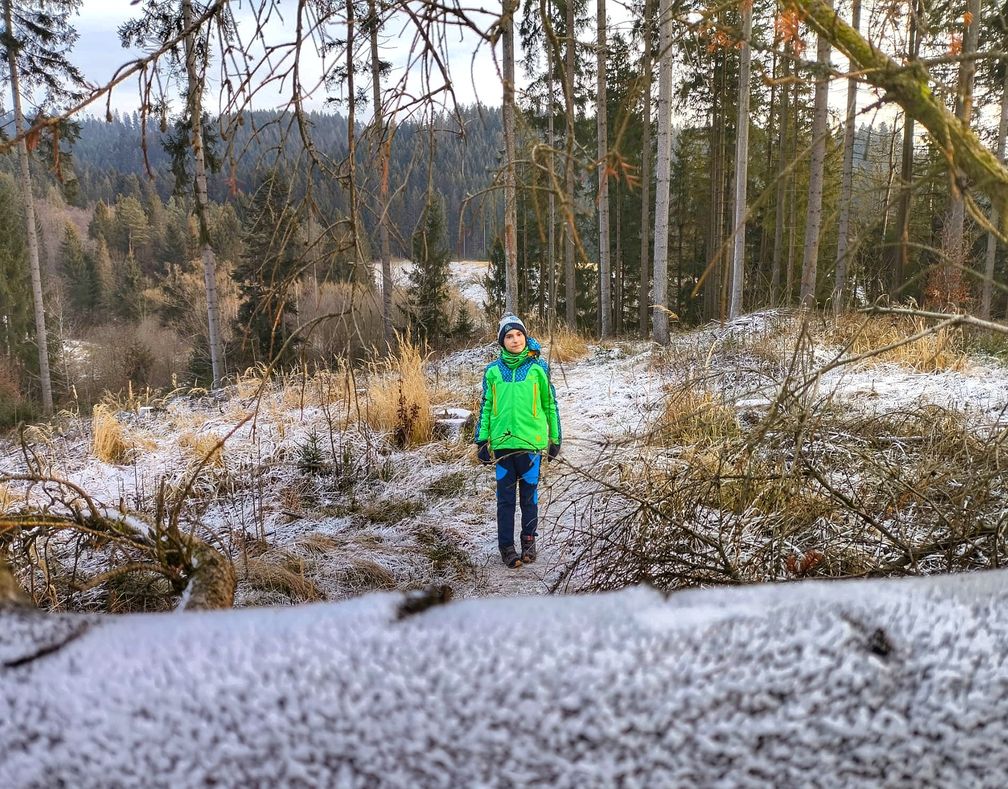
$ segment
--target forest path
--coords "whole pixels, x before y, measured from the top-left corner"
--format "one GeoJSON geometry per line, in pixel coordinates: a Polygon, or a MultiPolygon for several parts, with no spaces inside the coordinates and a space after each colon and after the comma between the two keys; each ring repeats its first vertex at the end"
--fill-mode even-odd
{"type": "MultiPolygon", "coordinates": [[[[603,471],[598,460],[603,454],[612,459],[613,447],[632,440],[642,431],[661,392],[661,377],[652,367],[647,344],[639,342],[590,347],[588,358],[572,363],[551,365],[551,374],[559,406],[563,440],[561,458],[549,464],[544,461],[540,487],[540,516],[537,542],[539,554],[537,562],[511,570],[501,563],[497,543],[494,467],[490,466],[479,469],[477,501],[472,502],[472,541],[477,546],[473,560],[477,570],[472,596],[522,596],[546,594],[571,559],[564,547],[571,529],[600,526],[595,514],[606,503],[602,486],[588,478],[603,471]]],[[[520,514],[516,512],[516,540],[520,530],[520,514]]]]}

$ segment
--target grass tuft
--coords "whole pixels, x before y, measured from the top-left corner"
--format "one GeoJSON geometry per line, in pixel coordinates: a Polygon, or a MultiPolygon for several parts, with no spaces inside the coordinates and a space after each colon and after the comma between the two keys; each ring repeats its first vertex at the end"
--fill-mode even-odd
{"type": "Polygon", "coordinates": [[[213,468],[224,468],[224,463],[223,445],[219,445],[219,438],[211,434],[198,435],[191,432],[186,432],[179,439],[179,446],[190,454],[199,462],[206,461],[206,465],[213,468]]]}
{"type": "Polygon", "coordinates": [[[400,342],[398,354],[372,366],[370,385],[367,391],[366,420],[372,427],[390,433],[394,443],[401,448],[419,445],[430,441],[433,433],[434,421],[431,408],[432,392],[423,369],[423,359],[420,348],[404,338],[400,342]]]}
{"type": "MultiPolygon", "coordinates": [[[[849,353],[853,355],[865,354],[901,341],[925,329],[928,323],[922,318],[907,316],[866,316],[855,313],[845,313],[827,326],[824,340],[839,345],[850,345],[849,353]]],[[[907,343],[866,359],[867,363],[894,363],[923,372],[938,372],[948,370],[961,370],[967,365],[966,344],[962,330],[957,327],[946,327],[911,343],[907,343]]]]}
{"type": "Polygon", "coordinates": [[[274,557],[249,558],[247,565],[246,581],[250,587],[259,591],[280,593],[289,597],[296,602],[306,602],[322,600],[324,596],[312,580],[307,577],[305,561],[301,558],[281,553],[274,557]]]}
{"type": "Polygon", "coordinates": [[[120,464],[126,462],[131,454],[132,445],[123,426],[119,422],[114,414],[105,405],[96,405],[93,410],[93,418],[92,422],[93,436],[92,453],[98,460],[112,464],[120,464]]]}
{"type": "Polygon", "coordinates": [[[588,353],[588,341],[585,336],[565,326],[558,326],[547,344],[545,355],[549,362],[567,363],[584,358],[588,353]]]}

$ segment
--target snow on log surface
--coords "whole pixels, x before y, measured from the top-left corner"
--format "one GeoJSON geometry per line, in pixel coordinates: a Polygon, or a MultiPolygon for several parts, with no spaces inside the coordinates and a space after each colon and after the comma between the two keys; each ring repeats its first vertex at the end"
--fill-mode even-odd
{"type": "Polygon", "coordinates": [[[667,598],[644,588],[597,596],[462,601],[397,620],[400,596],[389,594],[295,608],[88,618],[84,628],[68,627],[67,618],[0,611],[0,787],[107,786],[481,786],[539,784],[558,786],[1008,786],[1008,575],[996,571],[968,576],[890,581],[813,583],[692,591],[667,598]]]}

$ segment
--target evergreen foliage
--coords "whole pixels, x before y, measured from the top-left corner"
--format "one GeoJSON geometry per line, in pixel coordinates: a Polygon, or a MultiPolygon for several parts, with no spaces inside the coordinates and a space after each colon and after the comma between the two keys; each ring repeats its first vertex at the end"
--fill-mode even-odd
{"type": "Polygon", "coordinates": [[[435,344],[449,335],[452,327],[448,313],[449,280],[450,274],[449,262],[450,252],[445,235],[444,205],[441,196],[431,191],[427,197],[426,204],[420,221],[412,237],[412,254],[413,268],[410,273],[410,285],[409,289],[412,321],[414,329],[422,339],[435,344]]]}
{"type": "Polygon", "coordinates": [[[6,219],[0,223],[0,350],[5,356],[16,358],[22,363],[31,364],[35,354],[35,345],[28,339],[34,336],[31,289],[27,261],[27,245],[22,206],[14,180],[6,175],[0,175],[0,215],[6,219]]]}

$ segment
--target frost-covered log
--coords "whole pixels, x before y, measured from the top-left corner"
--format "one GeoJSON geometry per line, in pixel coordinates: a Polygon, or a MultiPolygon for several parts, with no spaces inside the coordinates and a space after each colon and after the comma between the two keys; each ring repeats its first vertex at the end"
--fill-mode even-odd
{"type": "Polygon", "coordinates": [[[377,595],[348,602],[279,609],[187,613],[92,619],[59,647],[39,653],[38,644],[55,644],[50,628],[67,632],[67,618],[0,613],[0,786],[459,786],[521,784],[584,786],[1008,785],[1008,574],[992,572],[968,576],[893,581],[810,583],[688,592],[667,599],[645,588],[596,597],[464,601],[399,618],[399,595],[377,595]]]}

